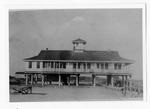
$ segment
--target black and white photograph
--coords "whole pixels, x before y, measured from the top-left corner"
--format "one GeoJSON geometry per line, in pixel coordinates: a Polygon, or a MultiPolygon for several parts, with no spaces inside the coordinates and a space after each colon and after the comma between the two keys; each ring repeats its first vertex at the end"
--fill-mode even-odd
{"type": "Polygon", "coordinates": [[[142,101],[144,92],[143,89],[143,32],[142,26],[143,24],[142,19],[143,13],[142,8],[109,8],[105,9],[97,8],[89,8],[67,9],[9,9],[9,61],[9,102],[40,102],[63,101],[142,101]]]}

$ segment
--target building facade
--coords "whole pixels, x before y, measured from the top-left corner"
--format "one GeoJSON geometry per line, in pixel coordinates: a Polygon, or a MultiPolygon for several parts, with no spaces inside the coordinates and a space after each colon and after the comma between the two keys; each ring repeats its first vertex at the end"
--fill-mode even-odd
{"type": "Polygon", "coordinates": [[[91,75],[92,77],[93,84],[95,87],[95,77],[98,76],[106,76],[107,78],[107,84],[113,86],[113,77],[116,76],[121,76],[123,80],[123,81],[129,77],[131,77],[132,73],[130,73],[130,65],[134,62],[130,60],[122,57],[121,57],[117,51],[109,51],[111,50],[105,51],[87,51],[85,48],[87,43],[86,41],[79,38],[80,39],[73,40],[72,42],[73,46],[73,50],[51,50],[45,49],[47,50],[41,50],[41,52],[36,56],[29,58],[24,59],[25,65],[26,80],[26,84],[30,83],[33,84],[34,82],[38,82],[38,78],[42,78],[40,80],[42,85],[44,85],[45,81],[48,81],[50,83],[53,81],[58,81],[58,82],[60,86],[62,82],[66,82],[69,86],[70,84],[70,76],[74,75],[76,78],[76,86],[80,85],[79,84],[79,81],[80,75],[84,74],[85,75],[91,75]]]}

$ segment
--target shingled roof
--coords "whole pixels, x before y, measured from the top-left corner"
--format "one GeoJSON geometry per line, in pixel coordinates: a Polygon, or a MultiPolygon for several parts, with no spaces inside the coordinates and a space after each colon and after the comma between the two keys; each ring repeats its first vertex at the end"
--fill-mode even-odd
{"type": "Polygon", "coordinates": [[[132,63],[132,61],[124,58],[122,57],[120,57],[119,53],[116,51],[91,51],[77,52],[70,50],[41,50],[41,52],[36,56],[29,58],[23,59],[26,60],[70,60],[85,61],[121,61],[119,62],[123,61],[127,62],[132,63]]]}

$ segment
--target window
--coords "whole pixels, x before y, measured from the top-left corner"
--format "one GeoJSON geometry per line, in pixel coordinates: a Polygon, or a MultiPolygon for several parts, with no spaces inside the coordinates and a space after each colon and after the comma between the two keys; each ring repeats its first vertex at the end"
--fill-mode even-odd
{"type": "Polygon", "coordinates": [[[46,62],[43,62],[43,68],[46,68],[46,62]]]}
{"type": "Polygon", "coordinates": [[[37,62],[37,68],[40,68],[40,62],[37,62]]]}
{"type": "Polygon", "coordinates": [[[83,63],[83,68],[86,69],[86,65],[87,64],[83,63]]]}
{"type": "Polygon", "coordinates": [[[80,69],[80,63],[78,63],[78,69],[80,69]]]}
{"type": "Polygon", "coordinates": [[[105,69],[108,69],[108,63],[105,63],[105,69]]]}
{"type": "Polygon", "coordinates": [[[76,63],[73,63],[73,69],[76,69],[76,63]]]}
{"type": "Polygon", "coordinates": [[[87,69],[91,69],[91,64],[89,63],[87,63],[87,69]]]}
{"type": "Polygon", "coordinates": [[[60,68],[63,68],[63,63],[60,63],[60,68]]]}
{"type": "Polygon", "coordinates": [[[51,68],[55,67],[53,66],[54,62],[51,62],[51,68]]]}
{"type": "Polygon", "coordinates": [[[63,63],[63,68],[66,68],[66,63],[63,63]]]}
{"type": "Polygon", "coordinates": [[[50,62],[48,62],[47,65],[48,69],[50,66],[50,62]]]}
{"type": "Polygon", "coordinates": [[[114,69],[117,70],[117,69],[121,69],[122,66],[121,63],[115,63],[114,65],[114,69]]]}
{"type": "Polygon", "coordinates": [[[59,68],[59,62],[56,62],[56,68],[59,68]]]}
{"type": "Polygon", "coordinates": [[[117,63],[114,64],[114,69],[117,70],[117,63]]]}
{"type": "Polygon", "coordinates": [[[54,66],[55,69],[57,67],[57,63],[55,61],[54,66]]]}
{"type": "Polygon", "coordinates": [[[104,69],[104,63],[101,63],[101,69],[104,69]]]}
{"type": "Polygon", "coordinates": [[[99,63],[97,63],[97,67],[99,70],[99,63]]]}
{"type": "Polygon", "coordinates": [[[32,68],[32,62],[29,62],[29,68],[32,68]]]}
{"type": "Polygon", "coordinates": [[[118,69],[121,69],[121,64],[118,64],[118,69]]]}

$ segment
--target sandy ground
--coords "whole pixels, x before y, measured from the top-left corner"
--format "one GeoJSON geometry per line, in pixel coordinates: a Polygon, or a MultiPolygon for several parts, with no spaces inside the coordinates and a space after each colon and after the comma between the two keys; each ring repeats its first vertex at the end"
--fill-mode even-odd
{"type": "Polygon", "coordinates": [[[50,86],[38,87],[39,86],[33,87],[33,93],[31,94],[10,94],[10,102],[28,102],[45,101],[112,101],[129,100],[142,100],[142,98],[133,97],[135,98],[128,97],[123,96],[120,92],[108,89],[107,89],[103,87],[95,86],[97,87],[89,86],[81,86],[75,87],[77,86],[64,86],[52,85],[54,86],[50,86]]]}

